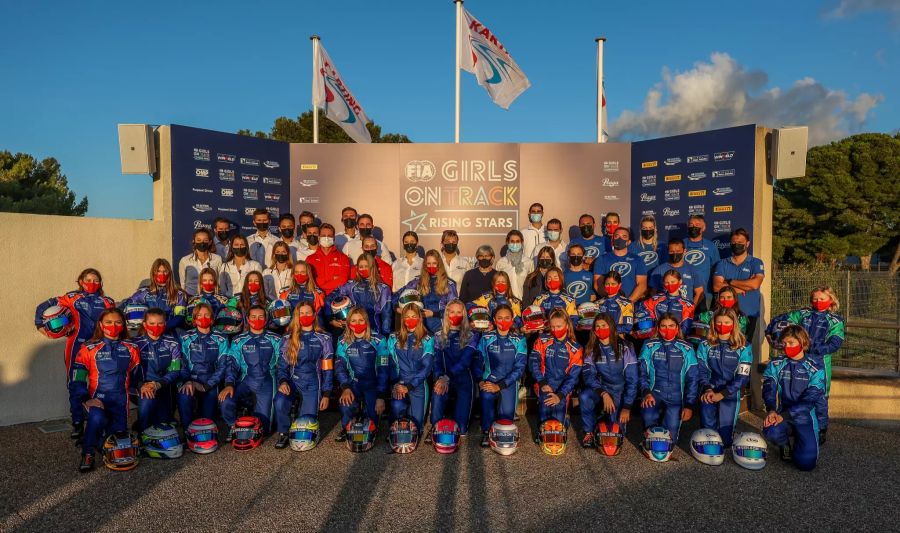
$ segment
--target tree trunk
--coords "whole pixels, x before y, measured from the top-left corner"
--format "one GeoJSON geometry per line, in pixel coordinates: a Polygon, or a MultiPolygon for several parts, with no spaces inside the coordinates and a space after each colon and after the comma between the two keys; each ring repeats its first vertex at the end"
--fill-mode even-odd
{"type": "Polygon", "coordinates": [[[900,241],[898,241],[893,257],[890,264],[889,271],[891,276],[895,275],[900,267],[900,241]]]}
{"type": "Polygon", "coordinates": [[[871,271],[871,263],[872,255],[870,254],[865,256],[860,256],[860,264],[863,271],[871,271]]]}

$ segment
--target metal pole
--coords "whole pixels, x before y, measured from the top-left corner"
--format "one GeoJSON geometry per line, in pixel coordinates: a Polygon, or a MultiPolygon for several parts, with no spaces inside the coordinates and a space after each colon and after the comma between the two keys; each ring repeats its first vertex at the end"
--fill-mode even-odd
{"type": "Polygon", "coordinates": [[[596,110],[597,137],[596,142],[600,143],[604,142],[603,137],[603,133],[605,126],[603,122],[603,97],[603,49],[606,37],[599,37],[594,40],[597,44],[597,72],[596,89],[597,93],[596,110]]]}
{"type": "Polygon", "coordinates": [[[316,87],[318,71],[318,59],[319,55],[318,50],[320,37],[317,35],[313,35],[309,38],[313,41],[313,59],[312,63],[313,67],[313,76],[312,80],[313,88],[313,100],[312,104],[313,120],[313,143],[318,144],[318,135],[319,131],[318,122],[318,111],[315,100],[316,87]]]}
{"type": "Polygon", "coordinates": [[[455,63],[455,128],[454,143],[460,143],[460,103],[461,81],[461,70],[460,37],[462,18],[463,0],[454,0],[456,7],[456,40],[455,63]]]}

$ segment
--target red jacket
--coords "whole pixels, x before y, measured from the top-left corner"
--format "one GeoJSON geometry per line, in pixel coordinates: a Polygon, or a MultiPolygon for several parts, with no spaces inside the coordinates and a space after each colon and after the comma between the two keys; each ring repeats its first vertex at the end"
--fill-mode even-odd
{"type": "MultiPolygon", "coordinates": [[[[393,293],[393,274],[391,265],[379,257],[375,258],[380,277],[382,282],[386,284],[393,293]]],[[[350,276],[351,279],[356,279],[357,269],[355,265],[351,267],[350,276]]]]}
{"type": "Polygon", "coordinates": [[[332,247],[331,252],[326,255],[323,251],[321,246],[305,260],[313,269],[317,286],[323,290],[326,296],[345,283],[350,279],[350,271],[351,265],[349,257],[339,251],[336,247],[332,247]]]}

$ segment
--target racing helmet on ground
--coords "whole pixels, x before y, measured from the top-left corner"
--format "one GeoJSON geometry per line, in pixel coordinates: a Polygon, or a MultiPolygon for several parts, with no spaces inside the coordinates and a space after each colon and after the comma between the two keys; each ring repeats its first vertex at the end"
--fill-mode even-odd
{"type": "Polygon", "coordinates": [[[543,422],[540,426],[540,433],[541,447],[543,452],[549,455],[560,455],[564,453],[567,445],[567,428],[558,420],[552,418],[543,422]]]}
{"type": "Polygon", "coordinates": [[[665,462],[669,460],[673,452],[674,446],[671,434],[668,429],[660,426],[654,426],[646,429],[644,433],[644,439],[642,447],[642,451],[645,456],[652,461],[657,462],[665,462]]]}
{"type": "Polygon", "coordinates": [[[415,422],[408,418],[401,418],[394,421],[390,427],[389,440],[390,446],[393,452],[399,454],[406,454],[414,452],[418,444],[419,430],[415,422]]]}
{"type": "Polygon", "coordinates": [[[690,442],[692,456],[700,462],[707,465],[716,466],[721,465],[724,460],[724,443],[719,433],[712,429],[699,429],[692,434],[690,442]]]}
{"type": "Polygon", "coordinates": [[[614,456],[620,454],[624,441],[624,427],[617,422],[609,423],[605,421],[601,421],[596,428],[596,449],[600,452],[607,456],[614,456]]]}
{"type": "Polygon", "coordinates": [[[376,424],[369,418],[362,417],[350,421],[345,428],[347,434],[346,443],[347,447],[350,451],[359,453],[367,451],[373,448],[375,443],[377,428],[376,424]]]}
{"type": "Polygon", "coordinates": [[[103,460],[107,468],[117,471],[125,471],[130,470],[136,467],[138,463],[140,450],[140,445],[139,440],[136,434],[128,431],[121,431],[108,436],[103,445],[103,460]]]}
{"type": "Polygon", "coordinates": [[[253,449],[259,446],[262,442],[264,434],[260,418],[253,416],[238,417],[231,429],[232,445],[235,450],[245,451],[253,449]]]}
{"type": "Polygon", "coordinates": [[[495,420],[489,431],[488,437],[490,448],[498,454],[506,456],[511,455],[517,451],[519,436],[519,432],[518,428],[513,421],[506,419],[495,420]]]}
{"type": "Polygon", "coordinates": [[[732,452],[733,458],[738,465],[751,470],[759,470],[765,467],[767,456],[767,443],[763,437],[757,433],[751,432],[744,432],[737,435],[734,440],[732,447],[732,452]]]}
{"type": "Polygon", "coordinates": [[[438,421],[433,428],[432,437],[432,444],[436,452],[443,454],[451,454],[457,451],[460,441],[460,429],[455,420],[446,418],[438,421]]]}
{"type": "Polygon", "coordinates": [[[213,420],[206,418],[200,418],[193,421],[188,427],[185,433],[188,449],[194,453],[203,454],[208,454],[218,450],[218,428],[213,420]]]}
{"type": "Polygon", "coordinates": [[[317,417],[306,415],[298,418],[292,422],[289,432],[289,443],[292,450],[300,452],[312,450],[317,445],[320,427],[317,417]]]}
{"type": "Polygon", "coordinates": [[[141,438],[144,453],[149,457],[163,459],[174,459],[182,456],[184,449],[184,445],[177,429],[171,423],[162,423],[148,428],[143,431],[141,438]]]}

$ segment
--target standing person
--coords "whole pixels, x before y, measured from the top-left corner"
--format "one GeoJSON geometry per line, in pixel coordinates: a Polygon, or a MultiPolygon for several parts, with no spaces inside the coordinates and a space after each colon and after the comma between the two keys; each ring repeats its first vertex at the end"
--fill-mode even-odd
{"type": "Polygon", "coordinates": [[[630,420],[630,412],[637,395],[638,375],[637,359],[632,345],[615,334],[617,326],[615,319],[611,315],[603,313],[595,317],[587,345],[585,349],[581,377],[583,386],[579,396],[583,432],[582,447],[591,448],[595,446],[598,411],[603,414],[603,419],[612,424],[617,423],[621,425],[621,433],[626,434],[626,425],[630,420]]]}
{"type": "Polygon", "coordinates": [[[689,237],[685,244],[687,249],[684,260],[695,268],[699,275],[699,283],[703,288],[706,295],[702,301],[701,311],[710,308],[712,293],[717,292],[712,278],[712,274],[716,265],[720,260],[719,250],[715,243],[703,237],[706,228],[705,219],[700,213],[689,216],[687,229],[689,237]]]}
{"type": "MultiPolygon", "coordinates": [[[[279,216],[278,224],[280,240],[289,246],[290,255],[292,262],[297,260],[299,250],[301,249],[301,241],[296,238],[296,224],[294,217],[291,213],[284,213],[279,216]]],[[[271,259],[271,250],[267,258],[271,259]]]]}
{"type": "Polygon", "coordinates": [[[256,232],[247,237],[249,248],[250,257],[262,266],[271,266],[270,261],[270,252],[271,248],[279,239],[270,232],[271,218],[270,213],[264,208],[257,208],[253,213],[253,223],[256,228],[256,232]]]}
{"type": "Polygon", "coordinates": [[[94,335],[99,317],[106,310],[115,307],[114,301],[104,295],[100,271],[88,267],[80,273],[76,281],[78,288],[62,296],[50,298],[37,306],[35,314],[35,325],[39,331],[43,332],[42,313],[52,306],[59,306],[68,310],[74,325],[67,336],[64,352],[64,359],[72,425],[71,438],[80,440],[84,431],[84,409],[81,403],[85,400],[80,386],[76,386],[73,371],[73,363],[82,345],[94,335]]]}
{"type": "Polygon", "coordinates": [[[550,247],[554,252],[556,260],[556,266],[562,269],[566,268],[566,262],[567,258],[566,253],[567,243],[563,240],[562,229],[562,222],[558,219],[554,218],[547,222],[546,227],[546,241],[541,246],[540,251],[545,247],[550,247]]]}
{"type": "Polygon", "coordinates": [[[181,351],[183,363],[181,367],[180,384],[178,391],[178,409],[182,428],[187,428],[197,418],[214,418],[219,388],[225,378],[228,362],[227,355],[229,344],[225,336],[211,330],[214,318],[212,306],[201,302],[193,309],[192,322],[196,328],[181,335],[181,351]]]}
{"type": "Polygon", "coordinates": [[[459,297],[465,303],[469,303],[485,293],[490,291],[492,287],[492,281],[496,271],[493,266],[495,255],[493,248],[488,245],[480,245],[476,252],[477,266],[466,272],[459,287],[459,297]]]}
{"type": "Polygon", "coordinates": [[[104,435],[126,431],[129,409],[128,390],[134,371],[140,364],[140,353],[138,347],[127,339],[124,314],[118,309],[110,308],[100,313],[94,335],[80,347],[73,363],[73,386],[76,390],[76,397],[85,399],[82,406],[86,412],[87,421],[84,433],[79,470],[86,473],[95,467],[95,453],[104,435]]]}
{"type": "Polygon", "coordinates": [[[697,351],[700,375],[700,410],[702,427],[715,430],[721,435],[725,447],[731,446],[740,408],[742,388],[749,382],[753,357],[751,349],[738,326],[738,317],[735,311],[727,308],[722,308],[713,315],[713,324],[706,339],[701,342],[697,351]]]}
{"type": "Polygon", "coordinates": [[[555,254],[552,248],[545,246],[538,251],[536,265],[536,269],[527,275],[523,284],[523,290],[522,303],[524,307],[531,306],[537,297],[544,291],[545,283],[545,277],[548,271],[556,265],[555,254]]]}
{"type": "Polygon", "coordinates": [[[179,259],[179,277],[186,293],[191,296],[196,296],[200,293],[198,285],[200,272],[208,267],[217,271],[221,268],[222,258],[215,253],[211,253],[213,236],[207,228],[197,228],[193,234],[192,246],[193,252],[179,259]]]}
{"type": "Polygon", "coordinates": [[[186,313],[187,295],[175,281],[170,263],[165,258],[157,258],[153,263],[150,270],[150,286],[140,288],[130,297],[119,304],[123,309],[130,304],[142,304],[150,308],[156,307],[163,310],[166,314],[166,332],[174,333],[177,327],[181,327],[186,313]]]}
{"type": "Polygon", "coordinates": [[[213,241],[215,253],[223,259],[228,256],[230,248],[231,234],[232,223],[226,218],[222,217],[217,217],[213,224],[213,231],[215,237],[213,241]]]}
{"type": "Polygon", "coordinates": [[[541,307],[548,318],[552,311],[558,308],[564,312],[570,317],[573,327],[578,319],[577,307],[575,303],[575,299],[563,291],[563,284],[564,276],[562,272],[559,268],[554,266],[548,269],[545,279],[545,284],[546,290],[537,297],[532,304],[541,307]]]}
{"type": "Polygon", "coordinates": [[[277,363],[278,390],[274,400],[278,438],[274,448],[281,449],[287,447],[289,440],[288,430],[291,424],[291,409],[294,402],[300,400],[299,416],[318,417],[318,412],[327,409],[329,404],[329,397],[333,384],[333,373],[334,365],[332,341],[330,336],[322,332],[317,323],[315,310],[309,302],[302,302],[296,307],[287,334],[283,337],[281,354],[277,363]]]}
{"type": "Polygon", "coordinates": [[[581,246],[582,250],[584,267],[589,270],[596,259],[605,252],[603,238],[595,233],[595,218],[591,215],[586,213],[579,216],[579,236],[572,240],[569,246],[569,251],[575,245],[581,246]]]}
{"type": "Polygon", "coordinates": [[[699,373],[696,355],[691,345],[683,339],[676,317],[668,313],[664,313],[658,319],[657,338],[649,340],[644,344],[639,357],[639,381],[642,400],[641,404],[643,421],[646,428],[658,425],[665,427],[671,434],[673,445],[677,445],[681,423],[690,420],[698,395],[699,373]]]}
{"type": "MultiPolygon", "coordinates": [[[[362,307],[368,314],[370,323],[375,331],[382,335],[390,335],[393,316],[391,304],[391,293],[387,285],[380,281],[377,269],[373,267],[374,257],[364,253],[358,256],[356,267],[356,277],[335,290],[326,300],[327,305],[339,297],[346,297],[350,299],[354,306],[362,307]]],[[[343,326],[337,321],[332,321],[332,326],[339,330],[343,326]]]]}
{"type": "Polygon", "coordinates": [[[780,447],[782,460],[791,460],[799,470],[809,471],[815,468],[819,453],[819,433],[816,405],[824,393],[825,371],[806,358],[806,352],[810,346],[809,336],[801,326],[791,325],[782,330],[778,340],[784,355],[774,358],[768,363],[763,376],[763,397],[768,414],[764,421],[764,435],[767,440],[780,447]]]}
{"type": "Polygon", "coordinates": [[[763,261],[749,254],[750,241],[748,232],[742,228],[738,228],[731,233],[731,256],[722,260],[716,265],[713,277],[713,290],[717,292],[727,286],[732,287],[738,295],[738,300],[741,310],[748,316],[748,324],[747,335],[751,342],[755,335],[761,308],[761,294],[759,289],[765,277],[763,261]]]}
{"type": "Polygon", "coordinates": [[[568,250],[568,267],[565,271],[564,277],[565,291],[575,299],[576,306],[597,300],[593,288],[593,275],[586,263],[586,250],[581,244],[573,243],[568,250]]]}
{"type": "Polygon", "coordinates": [[[617,226],[613,234],[612,251],[601,256],[593,265],[594,288],[599,294],[601,290],[600,284],[605,274],[613,270],[620,274],[622,281],[621,292],[633,302],[643,298],[647,291],[647,273],[644,261],[639,257],[628,252],[628,247],[630,243],[630,232],[628,228],[617,226]]]}
{"type": "Polygon", "coordinates": [[[298,226],[296,234],[296,251],[297,255],[294,260],[302,259],[309,255],[308,253],[308,243],[306,238],[307,232],[307,228],[311,225],[316,225],[316,218],[314,214],[308,210],[304,210],[297,216],[297,224],[298,226]]]}
{"type": "Polygon", "coordinates": [[[399,330],[388,338],[387,347],[389,358],[389,379],[391,395],[391,409],[392,421],[406,416],[413,420],[420,431],[424,429],[425,418],[427,411],[429,390],[428,377],[432,374],[434,355],[434,341],[425,329],[421,310],[414,304],[407,304],[402,310],[399,330]]]}
{"type": "MultiPolygon", "coordinates": [[[[247,312],[247,322],[250,330],[233,337],[229,350],[225,383],[218,396],[222,416],[229,428],[233,426],[237,418],[238,403],[253,401],[253,415],[260,419],[264,432],[268,434],[271,430],[271,422],[276,371],[283,347],[282,337],[265,330],[267,322],[265,307],[254,304],[247,312]]],[[[230,434],[225,442],[231,441],[230,434]]]]}
{"type": "Polygon", "coordinates": [[[357,223],[358,213],[356,209],[348,206],[342,209],[341,214],[341,220],[344,230],[343,232],[334,236],[334,243],[339,251],[343,252],[350,241],[359,240],[359,235],[357,229],[357,223]]]}
{"type": "Polygon", "coordinates": [[[241,235],[233,235],[229,252],[219,272],[219,287],[222,294],[229,298],[242,292],[244,281],[248,273],[255,271],[262,272],[263,268],[261,264],[249,258],[249,245],[247,239],[241,235]]]}
{"type": "Polygon", "coordinates": [[[512,294],[508,275],[504,272],[498,271],[493,275],[491,291],[485,293],[473,301],[471,305],[477,307],[482,307],[487,309],[492,318],[500,305],[506,305],[510,307],[516,327],[521,327],[521,301],[512,294]]]}
{"type": "Polygon", "coordinates": [[[621,276],[616,271],[610,271],[603,278],[603,286],[605,296],[598,305],[598,309],[600,313],[605,313],[611,316],[616,327],[618,334],[623,337],[631,333],[633,329],[635,304],[625,296],[621,294],[621,276]]]}
{"type": "Polygon", "coordinates": [[[533,203],[529,208],[529,224],[520,230],[523,237],[523,252],[526,258],[531,258],[535,256],[536,251],[543,247],[546,241],[545,230],[542,220],[544,209],[542,204],[538,203],[533,203]]]}
{"type": "Polygon", "coordinates": [[[320,230],[320,226],[314,221],[303,225],[303,241],[305,245],[298,248],[297,255],[297,261],[303,260],[304,261],[308,260],[309,256],[315,253],[319,246],[320,230]]]}
{"type": "Polygon", "coordinates": [[[679,238],[672,238],[668,244],[668,262],[662,263],[651,272],[649,279],[650,294],[664,293],[663,277],[669,270],[677,270],[680,274],[682,283],[680,288],[681,296],[693,302],[694,306],[698,306],[703,297],[704,287],[700,282],[700,277],[695,268],[684,261],[685,250],[684,241],[679,238]]]}
{"type": "Polygon", "coordinates": [[[422,270],[423,260],[418,254],[419,237],[414,231],[408,231],[402,236],[403,250],[403,254],[394,261],[391,267],[393,277],[392,290],[395,288],[399,289],[405,286],[412,280],[420,275],[422,270]]]}
{"type": "Polygon", "coordinates": [[[524,337],[515,332],[513,325],[513,314],[509,307],[501,305],[497,307],[494,315],[495,329],[482,335],[479,341],[473,363],[473,375],[479,390],[481,406],[481,426],[482,432],[481,447],[489,447],[488,435],[490,429],[496,419],[514,420],[519,394],[520,382],[524,375],[528,356],[526,341],[524,337]]]}
{"type": "Polygon", "coordinates": [[[339,442],[345,441],[347,437],[346,429],[353,417],[362,412],[377,425],[379,418],[384,413],[387,396],[388,370],[388,356],[386,339],[374,332],[369,321],[368,314],[364,309],[357,307],[350,311],[347,320],[347,328],[338,340],[335,357],[335,376],[342,392],[339,399],[341,414],[341,428],[335,440],[339,442]]]}
{"type": "Polygon", "coordinates": [[[300,302],[307,301],[312,303],[317,314],[321,316],[321,312],[324,305],[325,297],[324,292],[316,286],[314,278],[311,273],[310,267],[306,262],[301,260],[294,264],[292,271],[292,277],[290,287],[280,292],[279,299],[287,301],[291,305],[292,312],[300,302]]]}
{"type": "Polygon", "coordinates": [[[424,442],[429,443],[434,426],[449,414],[449,401],[454,400],[454,409],[451,416],[459,426],[461,436],[467,433],[470,420],[474,393],[474,385],[472,373],[473,361],[480,338],[478,334],[472,331],[466,318],[466,310],[463,302],[457,299],[449,302],[446,309],[441,330],[436,334],[434,344],[435,355],[434,370],[434,393],[431,414],[431,427],[424,442]]]}
{"type": "Polygon", "coordinates": [[[506,273],[509,279],[513,296],[521,300],[523,297],[523,290],[525,279],[535,269],[535,264],[531,256],[526,256],[523,250],[524,236],[519,230],[511,230],[506,237],[506,243],[507,253],[497,261],[495,269],[506,273]]]}
{"type": "MultiPolygon", "coordinates": [[[[542,423],[551,418],[556,419],[568,427],[567,408],[570,394],[578,383],[583,361],[583,348],[575,341],[574,328],[565,311],[558,309],[554,309],[549,315],[549,333],[542,333],[533,345],[529,359],[529,370],[537,383],[538,401],[538,422],[542,423]]],[[[540,442],[537,435],[535,441],[540,442]]]]}
{"type": "Polygon", "coordinates": [[[432,249],[425,253],[424,266],[421,275],[393,294],[392,307],[402,312],[398,305],[400,298],[407,289],[418,290],[424,306],[423,313],[425,325],[428,331],[434,333],[440,330],[444,311],[449,301],[457,298],[457,288],[454,280],[450,279],[441,260],[440,252],[432,249]]]}
{"type": "Polygon", "coordinates": [[[131,341],[138,347],[140,354],[140,364],[136,373],[136,382],[138,393],[138,429],[141,433],[150,426],[163,423],[172,422],[172,414],[173,408],[171,404],[172,392],[171,386],[175,384],[181,375],[182,361],[181,348],[178,341],[174,335],[166,333],[166,319],[164,311],[156,307],[146,311],[140,334],[131,341]]]}
{"type": "MultiPolygon", "coordinates": [[[[383,283],[392,291],[393,289],[393,273],[391,264],[378,256],[376,243],[378,242],[372,235],[361,238],[362,246],[362,251],[356,257],[362,254],[366,254],[373,260],[379,276],[379,281],[383,283]]],[[[356,271],[357,265],[351,266],[351,279],[356,276],[356,271]]],[[[350,256],[351,260],[355,256],[350,256]]]]}
{"type": "Polygon", "coordinates": [[[367,238],[375,239],[375,246],[376,250],[373,256],[379,258],[385,263],[390,264],[393,259],[390,251],[387,246],[373,235],[374,227],[374,221],[372,215],[365,213],[359,215],[357,221],[357,229],[359,238],[348,241],[346,246],[342,250],[348,257],[355,258],[365,251],[364,240],[367,238]]]}
{"type": "MultiPolygon", "coordinates": [[[[334,238],[335,231],[332,225],[325,223],[319,229],[318,247],[306,260],[315,273],[316,285],[324,291],[326,296],[348,281],[350,277],[350,258],[339,251],[335,245],[334,238]]],[[[312,243],[309,244],[312,250],[312,243]]]]}
{"type": "Polygon", "coordinates": [[[292,253],[292,249],[289,244],[283,241],[280,241],[271,247],[271,256],[269,262],[272,266],[262,271],[264,290],[268,300],[275,300],[281,292],[290,287],[291,278],[293,266],[292,253]]]}
{"type": "Polygon", "coordinates": [[[604,242],[604,249],[605,253],[610,253],[615,249],[614,244],[616,230],[620,227],[621,222],[620,215],[616,212],[608,212],[605,217],[604,228],[604,234],[603,238],[604,242]]]}
{"type": "Polygon", "coordinates": [[[471,258],[461,256],[459,250],[459,238],[456,230],[446,230],[442,232],[440,258],[447,274],[454,282],[457,287],[460,287],[465,274],[471,267],[472,263],[471,258]]]}
{"type": "Polygon", "coordinates": [[[692,301],[683,297],[681,289],[682,281],[680,272],[672,268],[663,275],[663,285],[665,292],[643,301],[643,305],[654,320],[666,313],[670,314],[676,318],[683,334],[688,335],[691,331],[695,309],[692,301]]]}
{"type": "Polygon", "coordinates": [[[656,220],[652,215],[648,215],[641,218],[639,238],[630,245],[629,252],[642,258],[648,272],[652,272],[662,261],[666,260],[667,254],[667,244],[658,241],[658,234],[656,220]]]}

